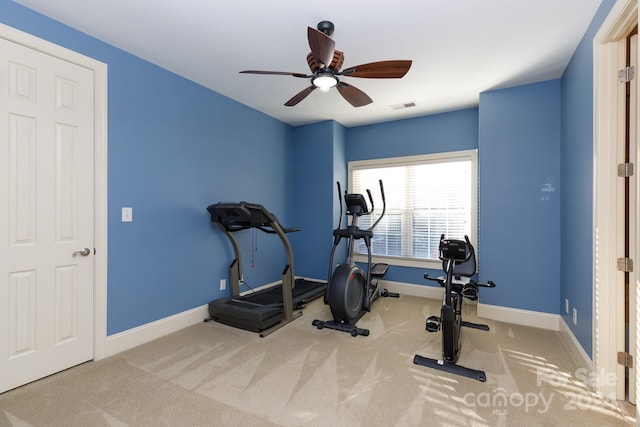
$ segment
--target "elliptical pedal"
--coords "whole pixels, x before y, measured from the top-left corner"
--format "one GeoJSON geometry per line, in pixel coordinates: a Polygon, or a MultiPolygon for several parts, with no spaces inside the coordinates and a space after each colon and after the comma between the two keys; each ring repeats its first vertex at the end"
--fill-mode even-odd
{"type": "Polygon", "coordinates": [[[380,290],[379,295],[381,297],[386,297],[399,298],[400,296],[400,294],[398,293],[390,292],[385,288],[384,288],[380,290]]]}

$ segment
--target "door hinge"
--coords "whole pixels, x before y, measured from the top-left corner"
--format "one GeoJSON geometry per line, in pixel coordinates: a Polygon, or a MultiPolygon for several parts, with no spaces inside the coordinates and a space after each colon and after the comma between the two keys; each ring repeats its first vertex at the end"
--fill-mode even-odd
{"type": "Polygon", "coordinates": [[[634,172],[634,167],[633,163],[624,163],[618,165],[618,177],[628,178],[629,177],[633,176],[634,172]]]}
{"type": "Polygon", "coordinates": [[[635,75],[635,67],[631,66],[632,67],[627,67],[618,71],[618,76],[620,84],[621,83],[627,83],[634,79],[635,75]]]}
{"type": "Polygon", "coordinates": [[[628,368],[633,368],[633,356],[628,353],[622,352],[618,352],[617,355],[617,360],[619,365],[622,365],[628,368]]]}
{"type": "Polygon", "coordinates": [[[619,271],[628,272],[633,272],[633,263],[632,259],[628,258],[618,258],[617,261],[617,268],[619,271]]]}

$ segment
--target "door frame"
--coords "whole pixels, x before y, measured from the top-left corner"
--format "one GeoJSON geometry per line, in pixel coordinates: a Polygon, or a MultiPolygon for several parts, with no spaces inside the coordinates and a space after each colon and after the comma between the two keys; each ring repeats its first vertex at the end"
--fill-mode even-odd
{"type": "MultiPolygon", "coordinates": [[[[626,63],[626,49],[621,48],[620,40],[624,40],[638,22],[638,0],[618,0],[596,34],[593,41],[593,83],[594,87],[593,148],[593,307],[592,315],[593,329],[593,369],[595,376],[594,388],[599,393],[612,399],[625,400],[624,367],[617,364],[617,351],[624,351],[624,286],[613,287],[613,283],[624,283],[624,274],[616,269],[616,258],[624,255],[624,226],[618,219],[624,212],[617,202],[620,196],[621,179],[617,177],[617,165],[624,162],[625,100],[626,95],[623,84],[618,83],[617,73],[626,63]]],[[[638,159],[631,159],[635,164],[637,177],[638,159]]],[[[636,270],[640,260],[634,260],[636,270]]],[[[634,353],[635,365],[639,362],[634,353]]],[[[637,336],[631,336],[631,340],[636,340],[637,336]]],[[[629,303],[638,305],[636,300],[629,303]]],[[[639,394],[636,389],[636,401],[639,394]]],[[[637,138],[632,143],[638,144],[637,138]]]]}
{"type": "Polygon", "coordinates": [[[0,37],[7,40],[91,70],[94,77],[94,229],[94,254],[92,258],[94,265],[94,275],[93,279],[94,293],[94,301],[93,318],[94,325],[93,348],[93,359],[98,360],[107,357],[106,350],[107,326],[107,284],[108,200],[107,196],[108,156],[107,118],[108,114],[108,66],[104,63],[1,23],[0,24],[0,37]]]}

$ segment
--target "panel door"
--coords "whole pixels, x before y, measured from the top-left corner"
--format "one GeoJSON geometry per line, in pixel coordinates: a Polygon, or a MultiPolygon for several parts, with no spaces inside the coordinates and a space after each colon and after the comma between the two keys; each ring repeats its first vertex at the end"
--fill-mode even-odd
{"type": "Polygon", "coordinates": [[[94,85],[91,70],[0,38],[0,393],[89,360],[93,358],[93,213],[94,85]]]}

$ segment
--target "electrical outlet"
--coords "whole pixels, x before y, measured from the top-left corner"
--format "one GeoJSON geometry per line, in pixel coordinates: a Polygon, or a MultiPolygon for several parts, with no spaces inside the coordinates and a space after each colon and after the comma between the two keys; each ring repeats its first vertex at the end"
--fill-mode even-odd
{"type": "Polygon", "coordinates": [[[574,325],[577,325],[577,310],[574,306],[573,311],[573,321],[574,325]]]}
{"type": "Polygon", "coordinates": [[[567,315],[569,312],[569,301],[566,297],[564,300],[564,310],[567,315]]]}
{"type": "Polygon", "coordinates": [[[221,279],[220,282],[220,290],[222,291],[226,290],[226,279],[221,279]]]}

